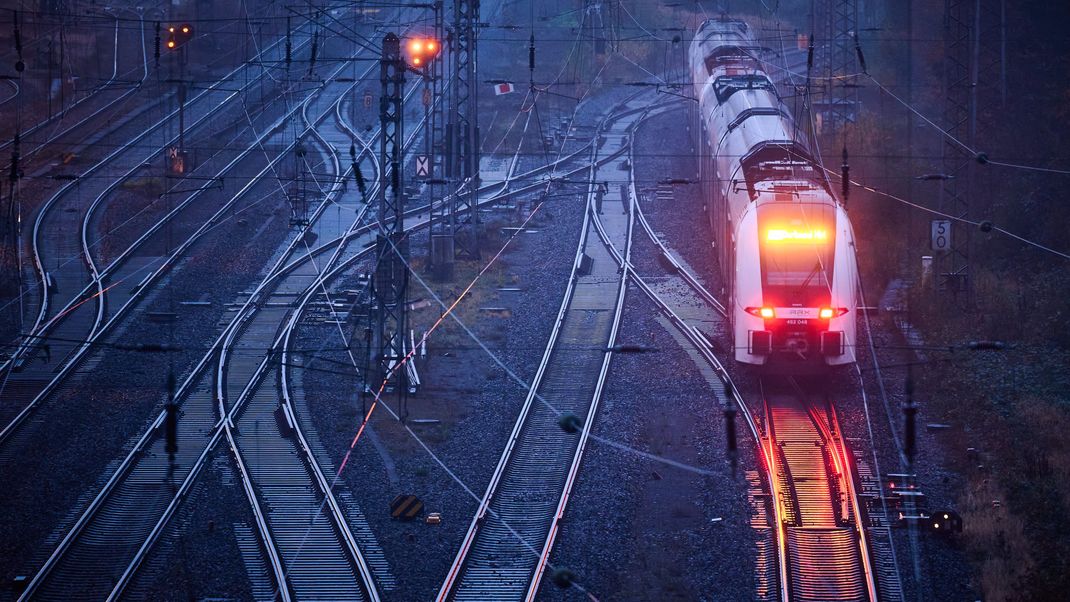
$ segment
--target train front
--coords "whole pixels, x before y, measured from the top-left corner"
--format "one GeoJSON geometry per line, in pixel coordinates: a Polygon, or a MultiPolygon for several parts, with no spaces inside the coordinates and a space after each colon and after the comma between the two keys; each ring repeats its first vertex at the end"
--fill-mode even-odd
{"type": "Polygon", "coordinates": [[[847,364],[855,362],[856,320],[856,269],[853,234],[847,215],[823,188],[807,183],[786,186],[784,182],[758,184],[757,198],[739,223],[735,315],[736,359],[741,362],[765,365],[770,371],[793,373],[813,372],[826,366],[847,364]]]}

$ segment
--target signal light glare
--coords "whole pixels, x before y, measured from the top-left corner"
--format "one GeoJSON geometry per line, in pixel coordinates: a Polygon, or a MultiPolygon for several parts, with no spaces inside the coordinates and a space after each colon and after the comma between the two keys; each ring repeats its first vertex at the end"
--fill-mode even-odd
{"type": "Polygon", "coordinates": [[[421,59],[417,57],[413,59],[413,64],[418,66],[419,65],[422,63],[421,59]]]}
{"type": "Polygon", "coordinates": [[[172,49],[176,47],[176,43],[175,40],[171,39],[167,41],[167,48],[172,49]]]}
{"type": "Polygon", "coordinates": [[[182,33],[185,34],[189,34],[191,30],[190,26],[188,25],[183,25],[181,28],[182,33]]]}
{"type": "Polygon", "coordinates": [[[807,230],[801,231],[795,230],[771,229],[767,231],[767,240],[776,242],[785,241],[804,241],[815,240],[822,241],[827,239],[827,232],[824,230],[807,230]]]}
{"type": "Polygon", "coordinates": [[[416,53],[422,52],[423,48],[423,43],[419,40],[413,40],[410,44],[410,51],[416,53]]]}
{"type": "Polygon", "coordinates": [[[169,26],[168,29],[169,33],[175,33],[176,29],[174,26],[169,26]]]}

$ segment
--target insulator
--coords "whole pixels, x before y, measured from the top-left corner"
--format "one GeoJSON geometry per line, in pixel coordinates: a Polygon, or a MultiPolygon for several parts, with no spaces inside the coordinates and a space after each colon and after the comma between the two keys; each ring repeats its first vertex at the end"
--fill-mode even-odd
{"type": "Polygon", "coordinates": [[[725,408],[724,412],[726,427],[726,432],[727,448],[730,453],[735,453],[737,449],[737,444],[735,423],[735,419],[737,411],[731,401],[729,406],[725,408]]]}
{"type": "Polygon", "coordinates": [[[529,71],[534,71],[535,67],[535,51],[534,34],[532,33],[530,37],[529,48],[529,71]]]}
{"type": "Polygon", "coordinates": [[[22,49],[21,32],[18,23],[18,11],[14,11],[13,20],[13,33],[15,49],[19,60],[21,61],[22,57],[22,49]]]}
{"type": "Polygon", "coordinates": [[[905,423],[904,436],[904,451],[909,462],[913,464],[916,448],[916,426],[915,424],[917,408],[912,399],[908,399],[906,404],[903,409],[905,423]]]}
{"type": "Polygon", "coordinates": [[[855,45],[855,49],[860,66],[863,73],[868,75],[868,72],[866,64],[858,38],[857,33],[853,33],[853,37],[855,45]]]}
{"type": "Polygon", "coordinates": [[[289,66],[292,60],[292,49],[291,26],[290,18],[288,16],[287,21],[287,31],[285,45],[285,63],[289,66]]]}
{"type": "Polygon", "coordinates": [[[842,171],[841,178],[841,186],[843,202],[845,206],[849,198],[850,182],[848,158],[848,152],[846,146],[844,146],[842,152],[842,163],[841,167],[842,171]]]}
{"type": "Polygon", "coordinates": [[[567,413],[561,415],[558,420],[559,427],[566,433],[575,433],[582,429],[582,420],[574,414],[567,413]]]}
{"type": "Polygon", "coordinates": [[[576,574],[567,568],[561,567],[555,567],[550,575],[551,581],[558,587],[564,589],[570,588],[576,578],[576,574]]]}
{"type": "Polygon", "coordinates": [[[11,182],[16,182],[19,178],[20,141],[20,135],[18,131],[16,131],[13,141],[12,148],[12,155],[10,177],[11,182]]]}

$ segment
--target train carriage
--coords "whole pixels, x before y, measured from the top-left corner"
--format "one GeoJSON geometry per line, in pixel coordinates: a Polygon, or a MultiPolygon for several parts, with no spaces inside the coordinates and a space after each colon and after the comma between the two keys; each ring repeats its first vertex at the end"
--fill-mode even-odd
{"type": "Polygon", "coordinates": [[[786,372],[809,372],[822,367],[854,363],[855,357],[857,268],[853,232],[845,210],[833,194],[804,134],[781,99],[760,58],[763,49],[754,41],[745,22],[722,17],[705,21],[697,32],[690,49],[690,67],[698,107],[696,111],[700,172],[707,217],[713,233],[731,322],[736,361],[786,372]]]}

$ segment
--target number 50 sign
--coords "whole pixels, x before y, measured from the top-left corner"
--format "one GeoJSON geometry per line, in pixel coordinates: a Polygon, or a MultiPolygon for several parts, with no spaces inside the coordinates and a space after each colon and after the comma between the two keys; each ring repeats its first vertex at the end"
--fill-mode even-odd
{"type": "Polygon", "coordinates": [[[947,251],[951,250],[952,244],[952,225],[951,220],[932,220],[931,225],[931,249],[934,251],[947,251]]]}

